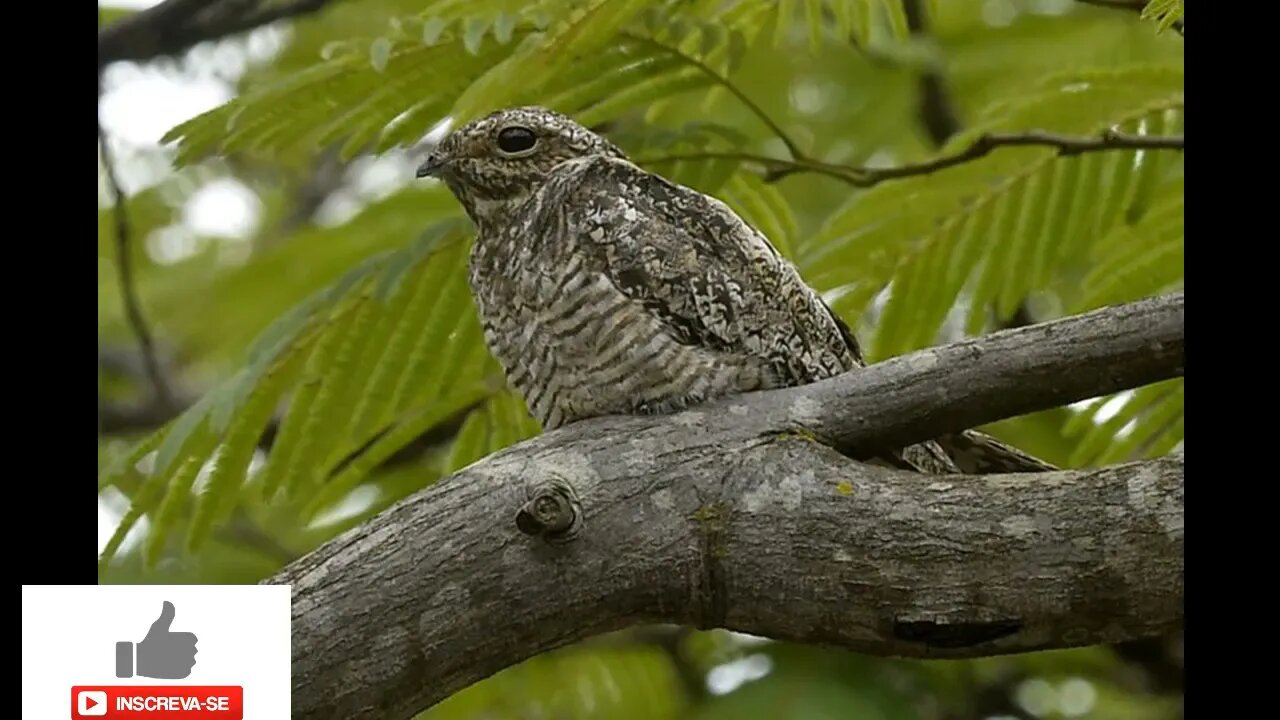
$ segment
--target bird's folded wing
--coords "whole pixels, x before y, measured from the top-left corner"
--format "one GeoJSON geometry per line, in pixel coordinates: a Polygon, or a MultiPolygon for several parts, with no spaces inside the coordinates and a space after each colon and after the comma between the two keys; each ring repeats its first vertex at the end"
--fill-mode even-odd
{"type": "Polygon", "coordinates": [[[595,247],[595,269],[607,275],[622,293],[639,302],[670,328],[673,337],[684,344],[750,358],[771,365],[779,375],[779,384],[794,385],[829,377],[856,365],[856,342],[851,350],[838,321],[788,261],[759,233],[719,200],[647,172],[624,160],[595,156],[571,170],[559,191],[565,229],[589,239],[595,247]]]}

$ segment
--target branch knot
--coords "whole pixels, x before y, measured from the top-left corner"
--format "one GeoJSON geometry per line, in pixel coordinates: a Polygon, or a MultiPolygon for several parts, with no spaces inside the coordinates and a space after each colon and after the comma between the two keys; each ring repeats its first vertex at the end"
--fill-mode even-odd
{"type": "Polygon", "coordinates": [[[572,541],[581,528],[581,505],[571,484],[562,478],[554,476],[530,487],[527,501],[516,514],[516,527],[526,535],[539,536],[551,543],[557,544],[572,541]]]}

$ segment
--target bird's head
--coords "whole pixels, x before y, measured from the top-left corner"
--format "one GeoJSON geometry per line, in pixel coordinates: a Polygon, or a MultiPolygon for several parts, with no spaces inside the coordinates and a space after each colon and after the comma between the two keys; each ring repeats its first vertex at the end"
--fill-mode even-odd
{"type": "Polygon", "coordinates": [[[475,222],[482,226],[508,216],[536,191],[555,167],[566,161],[597,155],[624,157],[623,153],[612,143],[562,114],[539,107],[530,106],[500,110],[466,124],[445,137],[417,170],[417,177],[435,177],[444,181],[475,222]]]}

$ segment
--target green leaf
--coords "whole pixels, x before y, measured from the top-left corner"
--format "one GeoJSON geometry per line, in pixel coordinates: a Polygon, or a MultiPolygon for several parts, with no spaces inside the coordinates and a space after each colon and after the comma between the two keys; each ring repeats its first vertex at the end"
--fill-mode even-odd
{"type": "Polygon", "coordinates": [[[207,473],[193,505],[186,549],[196,552],[236,501],[265,428],[282,405],[283,416],[263,470],[255,479],[268,500],[280,489],[304,505],[315,496],[322,481],[343,464],[344,483],[356,482],[371,469],[369,458],[388,456],[416,437],[402,435],[413,424],[403,420],[388,434],[386,422],[392,418],[423,418],[423,406],[455,407],[470,401],[474,388],[492,380],[493,369],[470,304],[465,271],[467,233],[464,224],[448,220],[405,249],[367,259],[326,288],[311,295],[261,334],[250,350],[250,363],[148,443],[148,452],[160,447],[158,470],[144,480],[128,468],[116,469],[101,484],[116,483],[130,477],[149,485],[126,519],[130,525],[164,498],[161,515],[146,546],[147,557],[155,559],[181,516],[193,481],[203,468],[207,473]]]}
{"type": "MultiPolygon", "coordinates": [[[[301,346],[296,346],[269,369],[232,420],[212,458],[212,466],[204,489],[198,497],[193,518],[187,535],[187,548],[192,551],[199,549],[207,539],[215,523],[228,513],[238,490],[242,485],[257,445],[274,411],[276,402],[286,386],[293,380],[301,369],[306,354],[300,351],[301,346]]],[[[184,458],[183,462],[189,462],[191,458],[184,458]]]]}
{"type": "Polygon", "coordinates": [[[817,52],[823,43],[823,0],[805,0],[805,13],[808,24],[810,51],[817,52]]]}
{"type": "Polygon", "coordinates": [[[184,451],[194,432],[208,421],[211,408],[217,395],[216,393],[208,393],[179,416],[173,424],[158,447],[153,467],[152,474],[163,476],[170,468],[175,459],[184,451]]]}
{"type": "Polygon", "coordinates": [[[372,301],[372,289],[367,282],[362,292],[351,300],[350,304],[333,311],[335,315],[310,353],[301,382],[291,401],[262,478],[263,493],[269,498],[281,487],[289,498],[314,482],[322,469],[324,453],[330,452],[340,428],[339,423],[348,411],[349,388],[356,383],[351,370],[369,336],[368,329],[375,307],[372,301]]]}
{"type": "Polygon", "coordinates": [[[119,457],[104,469],[98,480],[98,488],[99,492],[111,486],[119,486],[141,482],[142,475],[137,466],[163,443],[172,426],[166,426],[148,436],[137,444],[127,453],[119,457]]]}
{"type": "Polygon", "coordinates": [[[1150,0],[1142,10],[1141,18],[1145,20],[1154,20],[1157,24],[1157,32],[1164,32],[1175,24],[1183,19],[1184,13],[1184,0],[1150,0]]]}
{"type": "Polygon", "coordinates": [[[418,258],[413,269],[390,302],[386,312],[390,327],[382,345],[382,350],[352,411],[351,436],[355,444],[361,444],[382,428],[395,412],[406,389],[422,380],[427,352],[431,348],[424,339],[424,329],[428,329],[439,343],[444,332],[438,328],[450,319],[437,311],[446,279],[462,273],[466,250],[459,235],[446,232],[444,236],[429,237],[419,245],[418,258]]]}
{"type": "Polygon", "coordinates": [[[370,61],[373,68],[380,73],[385,70],[391,53],[391,41],[389,38],[379,37],[370,45],[370,61]]]}
{"type": "Polygon", "coordinates": [[[1182,439],[1183,379],[1176,379],[1145,386],[1134,391],[1096,400],[1064,427],[1064,431],[1076,442],[1068,462],[1074,466],[1098,465],[1156,456],[1166,452],[1182,439]],[[1097,417],[1106,408],[1113,414],[1103,420],[1097,417]]]}
{"type": "Polygon", "coordinates": [[[500,12],[494,21],[493,27],[495,39],[501,44],[508,44],[512,38],[518,19],[516,15],[503,12],[500,12]]]}
{"type": "Polygon", "coordinates": [[[446,472],[453,473],[481,459],[488,454],[490,445],[489,408],[487,405],[470,413],[453,441],[448,458],[445,464],[446,472]]]}
{"type": "Polygon", "coordinates": [[[381,69],[355,56],[340,55],[275,82],[248,91],[228,103],[171,129],[163,141],[179,143],[176,161],[180,166],[217,153],[252,152],[258,156],[292,162],[311,157],[322,147],[341,139],[344,158],[376,143],[383,132],[394,132],[400,140],[420,133],[443,116],[459,94],[505,55],[508,49],[495,44],[468,54],[459,38],[436,44],[373,42],[380,56],[385,46],[387,55],[381,69]],[[412,109],[415,116],[407,123],[401,116],[412,109]]]}
{"type": "Polygon", "coordinates": [[[442,254],[440,264],[442,275],[423,280],[431,283],[437,290],[420,324],[413,328],[413,342],[404,358],[404,369],[399,376],[386,406],[388,412],[401,412],[414,400],[421,397],[434,398],[436,392],[445,382],[452,365],[442,354],[453,348],[464,348],[463,339],[479,339],[476,333],[466,334],[460,339],[450,337],[460,328],[479,327],[472,307],[465,275],[461,270],[461,252],[454,251],[454,263],[443,262],[448,256],[442,254]]]}
{"type": "Polygon", "coordinates": [[[146,478],[134,496],[129,507],[99,556],[98,567],[99,577],[104,572],[118,551],[129,532],[145,514],[155,509],[162,500],[165,488],[163,480],[160,476],[153,474],[146,478]]]}
{"type": "Polygon", "coordinates": [[[780,0],[776,3],[777,13],[773,42],[775,46],[783,45],[788,41],[793,21],[797,14],[796,7],[796,0],[780,0]]]}
{"type": "Polygon", "coordinates": [[[463,25],[463,45],[467,52],[473,55],[478,54],[484,36],[490,27],[490,22],[488,18],[472,16],[465,19],[463,25]]]}
{"type": "Polygon", "coordinates": [[[100,28],[106,27],[138,11],[132,7],[107,6],[99,5],[98,12],[98,23],[100,28]]]}
{"type": "Polygon", "coordinates": [[[1184,271],[1184,243],[1183,190],[1181,181],[1170,184],[1165,191],[1164,200],[1153,207],[1136,223],[1118,225],[1096,245],[1092,266],[1083,279],[1080,299],[1072,311],[1082,312],[1107,305],[1121,303],[1180,288],[1184,271]]]}
{"type": "Polygon", "coordinates": [[[328,505],[346,495],[370,474],[375,468],[421,435],[464,410],[474,407],[491,394],[490,390],[481,384],[461,388],[451,393],[440,401],[427,404],[402,419],[384,434],[353,458],[333,477],[326,482],[303,509],[303,515],[309,518],[328,505]]]}
{"type": "Polygon", "coordinates": [[[151,526],[144,552],[144,562],[149,566],[153,566],[159,559],[164,549],[166,540],[171,536],[181,514],[185,510],[190,499],[190,490],[199,472],[205,465],[202,455],[213,444],[214,436],[207,435],[206,444],[194,449],[166,482],[167,487],[163,498],[156,513],[155,519],[151,526]]]}
{"type": "Polygon", "coordinates": [[[424,23],[422,31],[422,43],[431,47],[439,42],[443,33],[449,25],[448,21],[438,17],[431,17],[424,23]]]}
{"type": "Polygon", "coordinates": [[[582,60],[613,39],[614,34],[645,7],[641,0],[589,0],[553,25],[547,32],[531,34],[506,58],[469,87],[454,104],[453,115],[462,124],[485,112],[506,105],[517,104],[532,96],[547,80],[556,76],[561,69],[582,60]]]}
{"type": "Polygon", "coordinates": [[[490,402],[488,417],[490,424],[490,451],[494,452],[508,447],[537,434],[537,424],[529,414],[523,401],[517,393],[507,390],[496,394],[490,402]]]}

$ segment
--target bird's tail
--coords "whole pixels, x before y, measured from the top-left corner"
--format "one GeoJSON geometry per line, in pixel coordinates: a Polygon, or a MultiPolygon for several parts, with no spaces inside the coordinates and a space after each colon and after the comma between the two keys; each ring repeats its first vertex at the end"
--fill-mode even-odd
{"type": "Polygon", "coordinates": [[[994,438],[989,435],[973,430],[941,436],[936,441],[951,458],[963,474],[987,474],[1052,471],[1058,468],[994,438]]]}

